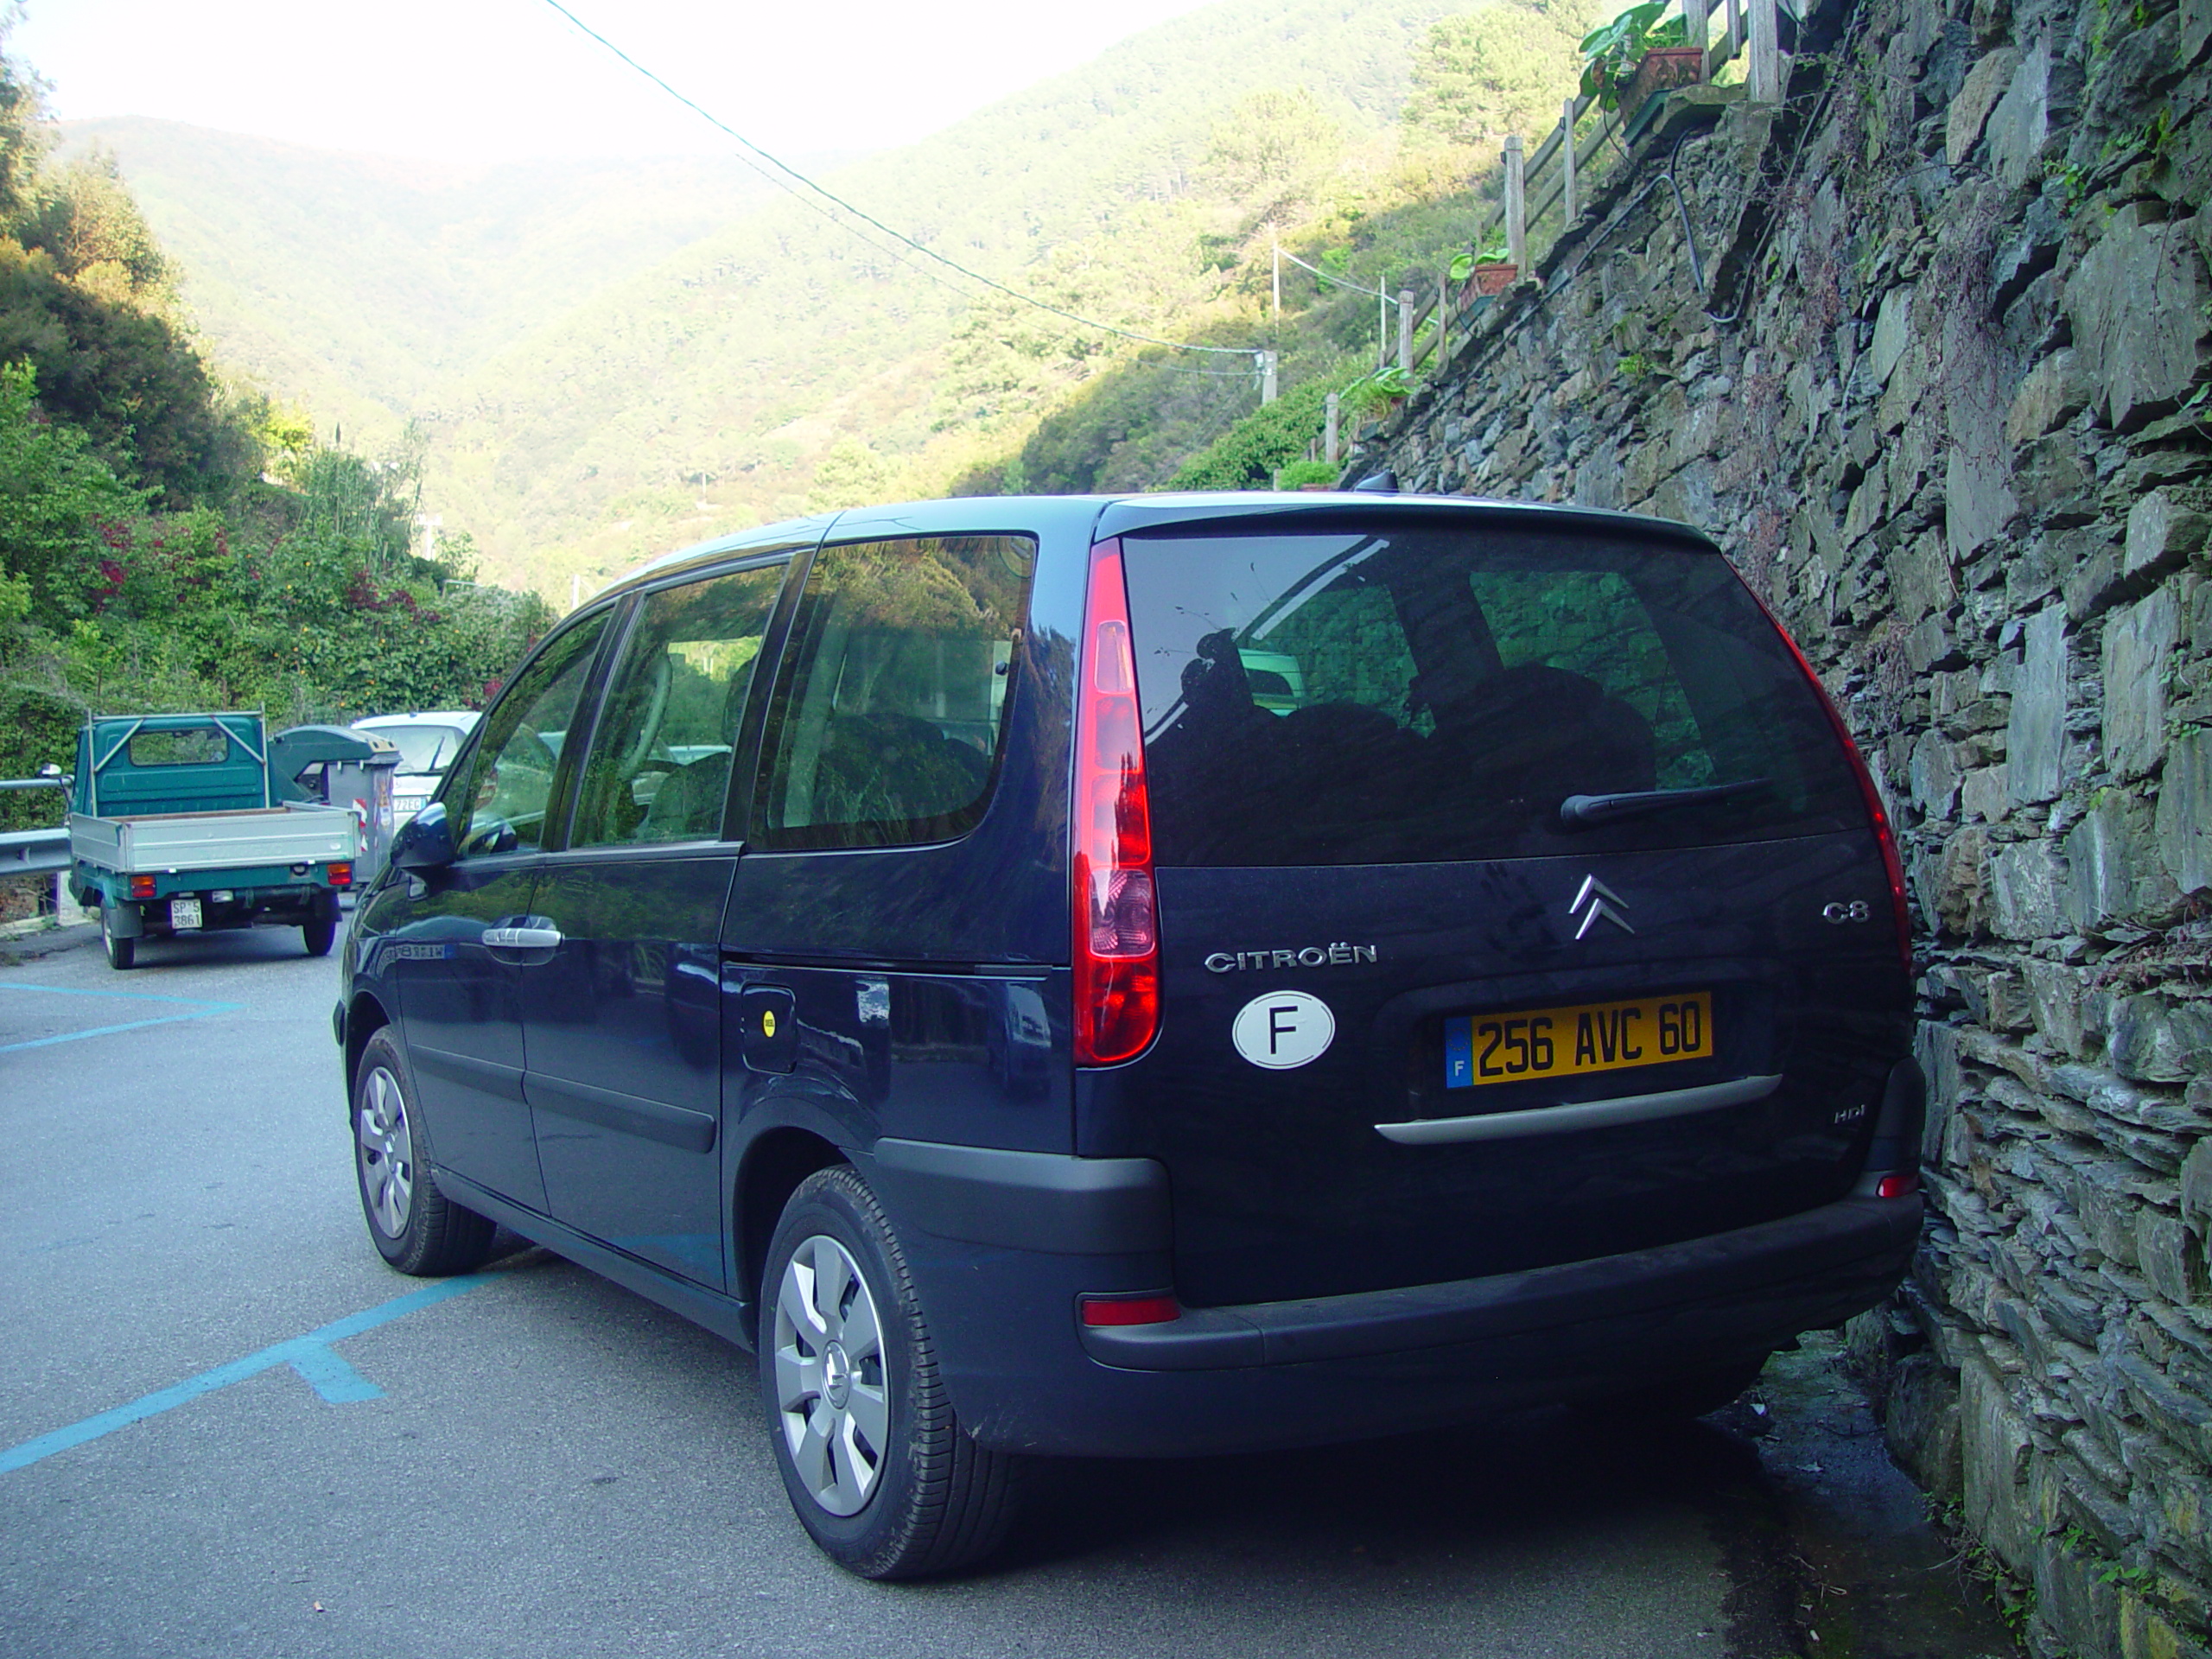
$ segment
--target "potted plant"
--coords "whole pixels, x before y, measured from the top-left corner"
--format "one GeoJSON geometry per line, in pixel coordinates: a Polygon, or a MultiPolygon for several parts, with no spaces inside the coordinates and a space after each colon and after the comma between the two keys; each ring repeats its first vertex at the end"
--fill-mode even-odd
{"type": "Polygon", "coordinates": [[[1341,395],[1341,404],[1360,415],[1386,417],[1412,392],[1413,385],[1406,371],[1393,364],[1381,368],[1351,383],[1341,395]]]}
{"type": "Polygon", "coordinates": [[[1496,296],[1511,285],[1518,274],[1518,267],[1507,257],[1509,248],[1503,231],[1498,229],[1478,248],[1456,257],[1451,267],[1451,280],[1462,284],[1462,303],[1471,298],[1496,296]]]}
{"type": "Polygon", "coordinates": [[[1635,127],[1643,105],[1657,94],[1673,87],[1697,84],[1704,76],[1704,53],[1687,42],[1685,22],[1681,16],[1665,16],[1672,0],[1644,0],[1583,38],[1581,92],[1598,99],[1605,109],[1628,111],[1628,125],[1635,127]]]}

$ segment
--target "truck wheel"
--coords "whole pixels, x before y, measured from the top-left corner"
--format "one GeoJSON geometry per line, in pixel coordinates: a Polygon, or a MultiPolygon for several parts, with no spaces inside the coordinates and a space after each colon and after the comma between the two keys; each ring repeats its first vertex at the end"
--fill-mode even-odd
{"type": "Polygon", "coordinates": [[[353,1100],[358,1186],[372,1239],[389,1265],[414,1276],[441,1276],[469,1272],[486,1260],[495,1230],[494,1223],[449,1200],[440,1190],[429,1165],[427,1140],[413,1108],[411,1076],[388,1027],[371,1036],[357,1069],[353,1100]]]}
{"type": "Polygon", "coordinates": [[[957,1421],[937,1370],[933,1349],[899,1240],[870,1189],[850,1167],[837,1166],[809,1176],[786,1205],[766,1256],[762,1291],[759,1370],[775,1457],[794,1510],[817,1545],[838,1564],[866,1579],[903,1579],[953,1571],[982,1559],[1001,1543],[1014,1517],[1020,1459],[982,1449],[957,1421]]]}
{"type": "Polygon", "coordinates": [[[302,930],[306,954],[311,957],[325,957],[332,949],[336,931],[336,918],[327,918],[311,920],[302,925],[302,930]]]}
{"type": "Polygon", "coordinates": [[[103,903],[99,910],[103,942],[107,959],[111,969],[118,970],[127,970],[134,965],[136,941],[135,938],[118,937],[112,930],[112,907],[103,903]]]}

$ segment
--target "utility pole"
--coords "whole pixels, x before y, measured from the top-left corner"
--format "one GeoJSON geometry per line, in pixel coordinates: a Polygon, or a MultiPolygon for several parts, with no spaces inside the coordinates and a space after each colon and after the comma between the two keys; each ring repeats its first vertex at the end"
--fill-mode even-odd
{"type": "Polygon", "coordinates": [[[1271,314],[1274,319],[1280,320],[1281,309],[1281,257],[1279,236],[1271,236],[1272,265],[1272,296],[1271,314]]]}
{"type": "Polygon", "coordinates": [[[1273,403],[1278,397],[1278,353],[1271,348],[1255,353],[1261,380],[1261,400],[1263,406],[1273,403]]]}
{"type": "Polygon", "coordinates": [[[1328,464],[1333,466],[1338,463],[1340,394],[1332,391],[1326,397],[1324,442],[1325,458],[1328,464]]]}

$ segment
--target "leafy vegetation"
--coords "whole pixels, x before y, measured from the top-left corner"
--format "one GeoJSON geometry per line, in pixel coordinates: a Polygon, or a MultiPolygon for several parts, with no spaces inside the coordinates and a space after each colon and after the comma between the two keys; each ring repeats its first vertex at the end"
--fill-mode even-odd
{"type": "MultiPolygon", "coordinates": [[[[0,775],[22,776],[67,759],[85,712],[264,705],[280,721],[478,700],[547,618],[542,603],[474,584],[467,537],[448,537],[442,559],[412,553],[419,456],[376,461],[314,444],[305,416],[224,390],[180,323],[173,268],[108,158],[96,154],[56,162],[29,73],[0,49],[0,775]]],[[[54,797],[0,796],[0,826],[20,827],[54,813],[54,797]]]]}

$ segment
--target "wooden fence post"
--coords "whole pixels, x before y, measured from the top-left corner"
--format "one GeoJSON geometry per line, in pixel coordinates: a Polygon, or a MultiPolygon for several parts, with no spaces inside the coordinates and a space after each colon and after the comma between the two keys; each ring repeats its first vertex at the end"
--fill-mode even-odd
{"type": "Polygon", "coordinates": [[[1507,136],[1503,156],[1504,184],[1504,207],[1509,260],[1515,265],[1516,280],[1529,275],[1527,256],[1525,166],[1522,141],[1518,134],[1507,136]]]}
{"type": "Polygon", "coordinates": [[[1572,225],[1579,214],[1575,127],[1576,124],[1576,99],[1571,97],[1562,102],[1563,215],[1562,226],[1572,225]]]}
{"type": "Polygon", "coordinates": [[[1410,374],[1413,365],[1412,353],[1413,340],[1413,311],[1414,295],[1411,289],[1402,288],[1397,294],[1398,324],[1397,365],[1402,372],[1410,374]]]}
{"type": "Polygon", "coordinates": [[[1324,441],[1325,460],[1332,466],[1338,463],[1340,394],[1332,391],[1326,397],[1324,441]]]}
{"type": "Polygon", "coordinates": [[[1278,397],[1278,353],[1269,348],[1257,353],[1262,378],[1261,400],[1263,406],[1273,403],[1278,397]]]}
{"type": "Polygon", "coordinates": [[[1749,99],[1752,104],[1770,105],[1782,101],[1781,70],[1777,0],[1751,0],[1749,22],[1750,32],[1749,99]]]}
{"type": "Polygon", "coordinates": [[[1726,0],[1726,57],[1732,60],[1741,51],[1745,38],[1742,11],[1742,0],[1726,0]]]}
{"type": "Polygon", "coordinates": [[[1708,0],[1682,0],[1685,45],[1695,47],[1700,54],[1698,79],[1704,80],[1704,54],[1707,51],[1709,38],[1708,21],[1710,7],[1708,0]]]}
{"type": "Polygon", "coordinates": [[[1452,313],[1449,267],[1439,274],[1435,315],[1438,327],[1433,354],[1440,371],[1449,359],[1452,313]]]}

